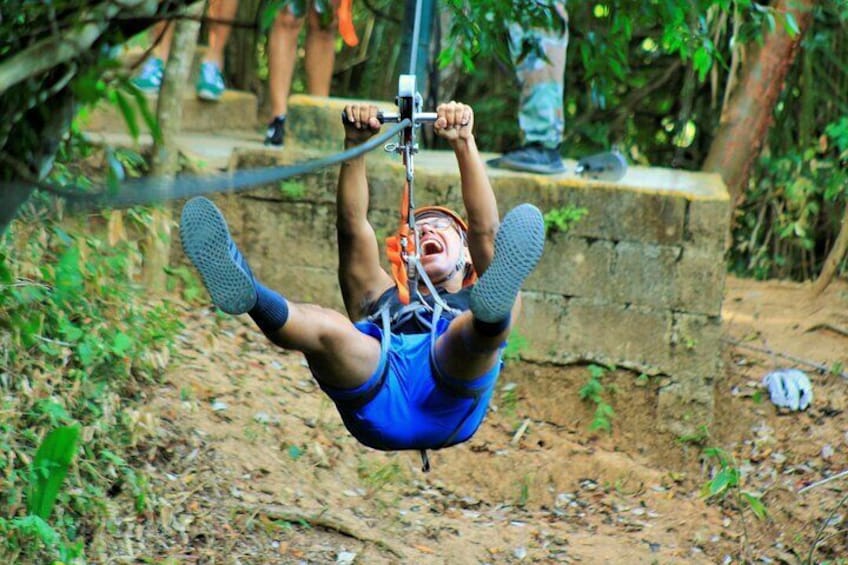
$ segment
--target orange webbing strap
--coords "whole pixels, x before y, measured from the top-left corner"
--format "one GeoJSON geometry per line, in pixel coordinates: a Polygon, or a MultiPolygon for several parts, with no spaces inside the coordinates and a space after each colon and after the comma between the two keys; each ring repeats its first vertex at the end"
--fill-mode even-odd
{"type": "Polygon", "coordinates": [[[353,22],[352,9],[352,0],[341,0],[338,10],[338,26],[339,32],[345,44],[351,47],[358,45],[359,42],[353,22]]]}
{"type": "Polygon", "coordinates": [[[410,198],[408,181],[404,181],[400,213],[401,217],[399,227],[395,235],[386,238],[387,255],[391,265],[392,274],[398,290],[399,299],[402,304],[410,304],[410,294],[408,280],[407,264],[405,258],[415,253],[414,233],[411,233],[409,222],[409,206],[410,198]]]}

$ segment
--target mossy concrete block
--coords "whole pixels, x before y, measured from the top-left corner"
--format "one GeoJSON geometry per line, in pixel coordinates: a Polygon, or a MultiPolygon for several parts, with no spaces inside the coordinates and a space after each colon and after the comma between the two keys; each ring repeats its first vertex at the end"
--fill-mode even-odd
{"type": "Polygon", "coordinates": [[[724,258],[723,252],[716,248],[704,248],[686,244],[682,249],[680,259],[677,265],[674,284],[677,296],[675,302],[675,308],[685,312],[715,316],[720,316],[725,284],[727,267],[724,258]]]}
{"type": "Polygon", "coordinates": [[[704,182],[716,187],[707,197],[693,197],[689,203],[689,210],[686,228],[686,239],[689,244],[706,252],[724,253],[729,234],[730,216],[730,201],[720,176],[704,174],[704,182]]]}
{"type": "Polygon", "coordinates": [[[266,286],[277,290],[289,299],[301,303],[312,304],[334,310],[341,313],[345,313],[344,305],[339,288],[337,273],[335,268],[317,268],[298,266],[277,265],[272,269],[266,269],[261,275],[266,286]]]}
{"type": "Polygon", "coordinates": [[[517,320],[513,335],[520,335],[524,340],[526,344],[520,353],[522,358],[531,361],[569,363],[579,359],[570,348],[564,346],[563,324],[564,320],[569,314],[568,308],[569,300],[561,295],[548,293],[525,291],[522,295],[522,305],[521,314],[517,320]]]}
{"type": "Polygon", "coordinates": [[[629,304],[660,309],[669,309],[711,315],[719,315],[724,284],[724,264],[720,256],[688,246],[667,246],[629,241],[616,243],[561,234],[554,234],[548,237],[542,260],[525,285],[528,290],[559,293],[565,296],[589,298],[604,304],[629,304]]]}
{"type": "Polygon", "coordinates": [[[674,244],[682,242],[686,213],[686,201],[684,196],[679,194],[662,195],[652,192],[633,191],[616,186],[593,186],[591,181],[573,178],[551,180],[527,179],[517,176],[499,178],[494,184],[501,208],[507,210],[523,202],[535,203],[544,212],[569,206],[586,209],[587,213],[572,229],[571,235],[620,241],[638,241],[648,243],[674,244]]]}
{"type": "Polygon", "coordinates": [[[677,246],[667,246],[641,242],[621,241],[615,247],[615,260],[612,275],[611,293],[608,298],[610,302],[621,304],[631,304],[664,310],[676,306],[678,280],[676,276],[676,269],[681,253],[681,248],[677,246]]]}
{"type": "MultiPolygon", "coordinates": [[[[711,427],[714,419],[714,400],[712,392],[713,386],[699,377],[677,380],[662,387],[658,393],[656,418],[659,431],[681,437],[699,433],[702,429],[711,427]]],[[[705,371],[710,372],[710,367],[704,367],[705,371]]]]}
{"type": "MultiPolygon", "coordinates": [[[[314,151],[337,152],[344,150],[344,127],[342,121],[342,112],[347,104],[373,104],[383,111],[397,112],[396,105],[383,101],[349,99],[295,94],[289,97],[286,124],[286,145],[307,148],[314,151]]],[[[371,152],[373,157],[387,154],[379,149],[371,152]]]]}
{"type": "MultiPolygon", "coordinates": [[[[684,376],[701,375],[705,374],[702,368],[714,366],[716,359],[720,360],[721,339],[722,331],[720,316],[709,316],[679,312],[674,312],[673,317],[673,324],[670,343],[671,359],[670,373],[684,376]]],[[[709,373],[710,379],[715,375],[709,373]]]]}
{"type": "Polygon", "coordinates": [[[671,312],[630,305],[604,305],[590,300],[572,299],[569,304],[569,315],[565,320],[563,337],[568,348],[580,352],[588,358],[595,358],[600,361],[654,374],[664,372],[664,368],[669,366],[670,356],[669,340],[672,326],[671,312]]]}
{"type": "Polygon", "coordinates": [[[521,356],[532,361],[562,363],[566,364],[581,361],[590,361],[629,368],[653,374],[665,373],[671,362],[670,340],[672,324],[671,312],[660,312],[642,308],[600,304],[589,300],[564,298],[560,295],[527,291],[523,293],[522,314],[517,329],[528,340],[526,349],[521,356]]]}
{"type": "Polygon", "coordinates": [[[546,242],[543,256],[538,266],[525,285],[525,289],[542,292],[555,293],[570,297],[586,297],[609,302],[612,295],[613,269],[615,258],[615,247],[612,242],[604,240],[591,240],[556,233],[549,236],[546,242]]]}

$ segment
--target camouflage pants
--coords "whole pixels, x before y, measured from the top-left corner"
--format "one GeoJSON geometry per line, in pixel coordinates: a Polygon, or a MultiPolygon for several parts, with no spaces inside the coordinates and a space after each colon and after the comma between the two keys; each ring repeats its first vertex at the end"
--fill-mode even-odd
{"type": "Polygon", "coordinates": [[[549,148],[556,148],[561,142],[565,126],[563,105],[566,53],[568,42],[568,19],[564,0],[554,0],[551,4],[564,20],[564,33],[560,34],[555,30],[532,29],[526,30],[514,23],[509,26],[510,51],[513,59],[520,88],[518,123],[523,135],[524,143],[539,143],[549,148]],[[522,44],[528,40],[534,41],[547,60],[533,53],[519,60],[522,44]]]}

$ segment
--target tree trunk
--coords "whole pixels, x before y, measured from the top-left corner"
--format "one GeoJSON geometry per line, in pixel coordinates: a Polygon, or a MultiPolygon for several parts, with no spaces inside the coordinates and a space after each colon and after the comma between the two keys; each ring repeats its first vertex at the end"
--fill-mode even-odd
{"type": "MultiPolygon", "coordinates": [[[[265,37],[258,35],[257,30],[233,27],[226,48],[226,81],[229,87],[239,90],[254,92],[259,96],[262,84],[258,76],[257,41],[265,37]]],[[[242,22],[258,21],[258,11],[267,4],[259,0],[240,0],[235,20],[242,22]]]]}
{"type": "MultiPolygon", "coordinates": [[[[196,47],[200,23],[189,19],[179,19],[176,24],[157,105],[157,119],[161,133],[161,142],[154,143],[152,161],[151,174],[166,183],[177,174],[179,163],[179,152],[177,144],[177,137],[181,129],[184,94],[188,84],[192,61],[196,47]]],[[[143,277],[147,290],[155,294],[164,294],[167,282],[166,271],[170,254],[172,217],[170,205],[165,204],[154,207],[144,244],[144,258],[143,277]]],[[[202,14],[203,2],[198,2],[187,9],[189,16],[198,16],[202,14]]]]}
{"type": "Polygon", "coordinates": [[[839,233],[833,247],[825,260],[821,271],[813,286],[813,291],[814,295],[818,296],[825,290],[832,280],[836,273],[839,265],[848,253],[848,205],[846,205],[842,219],[839,233]]]}
{"type": "Polygon", "coordinates": [[[720,173],[730,193],[732,209],[736,206],[743,197],[751,166],[761,151],[767,131],[772,121],[772,112],[782,88],[787,73],[797,53],[802,38],[812,19],[812,10],[816,0],[778,0],[774,6],[775,12],[792,14],[800,31],[793,37],[788,34],[782,24],[777,23],[774,32],[766,34],[761,45],[753,46],[741,71],[738,83],[722,115],[718,129],[702,168],[706,171],[720,173]]]}

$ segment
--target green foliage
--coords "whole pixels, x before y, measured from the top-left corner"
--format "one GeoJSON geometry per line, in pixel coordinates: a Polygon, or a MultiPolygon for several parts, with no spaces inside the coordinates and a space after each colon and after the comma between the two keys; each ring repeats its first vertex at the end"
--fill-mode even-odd
{"type": "Polygon", "coordinates": [[[300,199],[306,194],[307,190],[303,182],[295,180],[288,180],[286,181],[282,181],[279,185],[279,189],[281,194],[290,199],[300,199]]]}
{"type": "Polygon", "coordinates": [[[405,476],[402,468],[397,461],[391,461],[384,463],[380,463],[367,460],[361,460],[357,470],[360,478],[366,486],[371,495],[382,490],[383,488],[393,484],[397,485],[405,480],[405,476]]]}
{"type": "Polygon", "coordinates": [[[503,360],[508,363],[521,360],[521,354],[528,346],[528,341],[526,337],[514,330],[510,335],[503,353],[503,360]]]}
{"type": "Polygon", "coordinates": [[[32,464],[27,505],[28,513],[44,520],[48,520],[53,509],[54,504],[60,488],[76,450],[79,426],[66,426],[50,431],[44,439],[37,451],[32,464]]]}
{"type": "Polygon", "coordinates": [[[740,511],[744,508],[748,508],[758,519],[765,519],[767,515],[767,510],[761,499],[761,495],[741,490],[742,475],[732,456],[722,449],[717,447],[706,447],[701,451],[708,461],[714,461],[717,465],[711,479],[705,482],[702,488],[702,496],[708,499],[722,501],[726,498],[728,494],[733,493],[740,511]]]}
{"type": "Polygon", "coordinates": [[[174,267],[165,267],[165,271],[169,275],[168,280],[168,288],[169,292],[175,292],[178,287],[181,291],[183,299],[190,303],[199,303],[201,299],[205,296],[205,291],[200,280],[195,271],[184,265],[174,267]]]}
{"type": "Polygon", "coordinates": [[[677,441],[682,444],[691,444],[700,446],[704,446],[710,438],[710,432],[706,425],[701,425],[694,433],[683,435],[677,438],[677,441]]]}
{"type": "Polygon", "coordinates": [[[848,117],[827,125],[826,133],[806,149],[791,149],[780,155],[766,154],[760,158],[760,175],[757,183],[751,183],[746,200],[739,209],[740,214],[734,234],[734,244],[731,255],[731,269],[738,274],[763,278],[783,278],[806,279],[814,277],[820,269],[829,248],[827,242],[835,240],[848,198],[848,170],[842,163],[848,163],[848,117]]]}
{"type": "Polygon", "coordinates": [[[172,305],[147,300],[132,279],[142,261],[135,242],[123,241],[110,245],[99,239],[56,224],[19,221],[0,240],[0,405],[5,417],[0,423],[0,465],[5,479],[0,489],[0,502],[7,518],[0,525],[4,535],[0,547],[0,562],[15,556],[24,562],[71,561],[84,554],[86,545],[108,521],[105,500],[123,491],[130,499],[127,506],[141,512],[147,507],[146,480],[134,467],[129,448],[145,444],[130,405],[142,383],[155,381],[165,368],[173,337],[180,327],[172,305]],[[86,436],[77,450],[77,434],[86,436]],[[76,459],[71,474],[67,471],[75,453],[76,459]]]}
{"type": "Polygon", "coordinates": [[[518,404],[519,397],[516,383],[510,382],[503,385],[501,389],[500,409],[507,415],[515,417],[518,404]]]}
{"type": "Polygon", "coordinates": [[[529,475],[525,475],[522,479],[519,484],[519,494],[516,501],[516,505],[520,508],[525,508],[530,498],[530,487],[532,483],[532,479],[529,475]]]}
{"type": "MultiPolygon", "coordinates": [[[[444,8],[450,11],[452,16],[448,33],[450,40],[439,55],[438,62],[443,67],[454,61],[460,61],[466,71],[473,71],[478,58],[485,59],[496,58],[504,62],[510,62],[510,55],[506,42],[501,40],[505,31],[504,22],[516,22],[526,29],[537,27],[563,30],[563,23],[551,4],[529,0],[518,0],[507,2],[500,0],[479,0],[471,3],[460,0],[445,0],[444,8]]],[[[531,52],[538,52],[539,46],[534,43],[528,42],[522,45],[522,52],[519,58],[523,58],[531,52]]]]}
{"type": "Polygon", "coordinates": [[[570,205],[549,210],[543,216],[547,234],[558,233],[566,233],[589,212],[586,208],[579,208],[570,205]]]}
{"type": "MultiPolygon", "coordinates": [[[[773,115],[774,123],[770,129],[763,154],[756,164],[742,204],[738,207],[729,267],[737,274],[759,278],[788,278],[800,280],[816,277],[836,238],[848,198],[848,69],[848,45],[842,40],[848,32],[848,12],[844,2],[829,1],[816,4],[812,25],[802,40],[802,50],[787,76],[786,83],[773,115]]],[[[844,274],[846,267],[844,262],[840,269],[844,274]]]]}
{"type": "Polygon", "coordinates": [[[609,369],[602,366],[591,364],[588,368],[589,376],[585,384],[579,389],[578,394],[580,399],[585,402],[590,402],[595,404],[595,410],[592,421],[589,426],[590,431],[603,430],[611,433],[612,427],[612,420],[616,415],[611,405],[605,400],[604,393],[614,391],[613,387],[603,385],[602,379],[609,369]]]}

